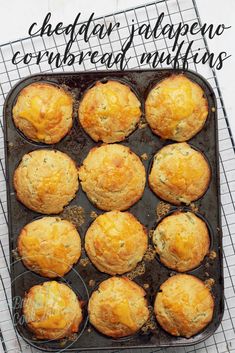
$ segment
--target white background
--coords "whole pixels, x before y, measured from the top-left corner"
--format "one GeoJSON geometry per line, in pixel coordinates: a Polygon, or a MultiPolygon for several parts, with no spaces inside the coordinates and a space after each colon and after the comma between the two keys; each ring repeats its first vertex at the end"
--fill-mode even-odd
{"type": "MultiPolygon", "coordinates": [[[[53,18],[51,22],[55,23],[61,21],[67,24],[73,21],[78,12],[82,12],[84,19],[92,12],[98,15],[103,15],[140,4],[151,2],[151,0],[56,0],[0,0],[0,44],[24,37],[28,36],[28,29],[32,22],[36,22],[41,23],[47,12],[52,12],[53,18]]],[[[227,30],[223,36],[210,40],[209,44],[210,50],[215,52],[226,51],[233,55],[226,61],[222,70],[217,72],[222,93],[225,101],[225,105],[232,129],[235,138],[235,41],[235,25],[229,30],[227,30]]],[[[235,0],[196,0],[199,10],[201,16],[202,22],[218,24],[223,23],[230,25],[234,24],[235,12],[235,0]]]]}

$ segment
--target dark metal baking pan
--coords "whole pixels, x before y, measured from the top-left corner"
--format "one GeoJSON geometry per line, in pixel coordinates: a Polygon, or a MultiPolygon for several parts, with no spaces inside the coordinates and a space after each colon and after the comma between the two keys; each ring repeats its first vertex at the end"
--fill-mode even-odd
{"type": "MultiPolygon", "coordinates": [[[[157,70],[100,71],[46,74],[35,75],[22,80],[12,89],[6,100],[4,108],[5,142],[9,228],[11,275],[13,304],[17,298],[21,300],[30,287],[47,279],[27,270],[20,260],[15,259],[14,250],[17,245],[17,237],[22,227],[40,215],[23,206],[16,198],[12,180],[14,171],[24,154],[36,149],[42,148],[57,149],[65,152],[73,158],[79,167],[91,148],[97,145],[83,130],[76,119],[76,108],[85,90],[99,80],[120,80],[130,85],[141,101],[143,109],[145,99],[148,91],[155,83],[174,73],[181,73],[181,70],[161,69],[157,70]],[[12,108],[21,89],[31,83],[45,81],[58,85],[65,85],[73,94],[76,101],[73,127],[68,135],[59,143],[49,146],[32,142],[25,138],[15,127],[12,118],[12,108]]],[[[203,88],[209,104],[209,116],[203,129],[188,142],[204,153],[210,163],[212,174],[211,182],[205,195],[195,202],[191,208],[195,209],[206,219],[209,226],[211,239],[211,250],[216,256],[208,256],[198,268],[188,272],[198,277],[204,281],[214,279],[212,290],[215,302],[215,309],[213,319],[209,325],[200,333],[188,339],[172,336],[166,332],[154,320],[152,329],[141,330],[132,337],[116,340],[105,336],[99,333],[84,319],[83,330],[73,340],[49,341],[42,341],[36,340],[20,319],[22,314],[21,306],[13,305],[13,317],[17,318],[15,325],[21,336],[31,345],[42,350],[51,351],[57,351],[61,349],[68,351],[107,349],[161,347],[194,345],[208,338],[216,329],[221,321],[223,313],[223,281],[222,258],[222,243],[220,205],[219,165],[216,100],[212,89],[204,78],[191,71],[184,71],[185,75],[197,83],[203,88]]],[[[98,284],[109,276],[98,271],[91,263],[86,261],[86,255],[83,249],[82,258],[66,276],[63,280],[69,284],[81,299],[87,303],[88,296],[98,284]]],[[[147,172],[153,156],[162,146],[173,142],[163,140],[152,133],[148,125],[141,125],[122,144],[128,146],[139,156],[147,154],[148,159],[143,161],[147,172]]],[[[143,268],[134,279],[138,283],[143,286],[150,285],[146,290],[149,305],[153,306],[155,296],[161,284],[174,273],[161,264],[156,257],[150,261],[145,259],[145,272],[143,268]]],[[[134,214],[146,228],[150,231],[156,227],[157,221],[156,207],[160,205],[160,201],[146,183],[144,194],[141,200],[129,209],[134,214]]],[[[72,215],[77,210],[73,206],[81,206],[84,212],[84,222],[79,224],[78,228],[84,246],[84,238],[86,230],[93,220],[91,212],[103,213],[90,203],[80,187],[75,199],[66,208],[66,215],[72,215]]],[[[170,210],[179,209],[172,205],[170,210]]],[[[84,311],[86,317],[86,305],[84,311]]]]}

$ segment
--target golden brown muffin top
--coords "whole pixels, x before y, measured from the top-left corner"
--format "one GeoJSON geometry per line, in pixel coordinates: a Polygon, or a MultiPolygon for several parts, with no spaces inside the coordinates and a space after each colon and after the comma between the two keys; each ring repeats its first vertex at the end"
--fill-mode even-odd
{"type": "Polygon", "coordinates": [[[135,94],[131,90],[128,86],[116,81],[109,81],[105,83],[99,81],[91,88],[87,90],[80,103],[78,113],[80,122],[82,126],[94,141],[102,141],[108,143],[122,141],[134,130],[141,117],[141,105],[135,94]]]}
{"type": "Polygon", "coordinates": [[[95,266],[101,271],[113,275],[118,274],[122,274],[135,268],[138,262],[142,260],[143,256],[147,249],[148,239],[146,231],[139,221],[129,212],[110,211],[97,217],[88,229],[85,238],[85,247],[89,257],[95,266]]]}
{"type": "Polygon", "coordinates": [[[172,269],[180,272],[184,272],[193,269],[199,265],[209,251],[210,241],[208,229],[204,221],[191,212],[176,212],[164,218],[158,225],[153,234],[153,242],[157,253],[160,257],[160,260],[163,264],[172,269]]]}
{"type": "Polygon", "coordinates": [[[79,169],[79,176],[83,190],[87,193],[88,198],[99,208],[105,210],[125,210],[139,200],[143,193],[146,179],[145,169],[138,156],[125,146],[117,144],[110,145],[103,145],[97,148],[91,149],[88,155],[83,162],[83,164],[79,169]]]}
{"type": "Polygon", "coordinates": [[[145,104],[146,118],[150,125],[150,126],[154,133],[165,139],[171,139],[179,142],[188,140],[201,130],[205,122],[208,115],[208,102],[201,87],[196,83],[187,78],[183,73],[178,75],[172,75],[157,83],[153,89],[149,93],[145,104]]]}
{"type": "Polygon", "coordinates": [[[211,173],[210,168],[207,161],[202,153],[195,150],[188,143],[178,143],[174,144],[171,144],[164,147],[155,154],[151,171],[149,177],[149,182],[152,189],[159,197],[176,205],[182,202],[188,204],[202,196],[206,191],[210,181],[211,173]]]}
{"type": "Polygon", "coordinates": [[[67,285],[53,281],[49,281],[41,284],[33,286],[28,292],[25,297],[23,307],[23,311],[26,322],[30,329],[39,339],[57,339],[67,337],[73,333],[77,332],[82,319],[82,312],[80,304],[75,294],[67,285]]]}
{"type": "Polygon", "coordinates": [[[58,213],[62,211],[64,206],[66,205],[74,198],[79,186],[78,181],[78,174],[76,166],[73,160],[67,155],[57,150],[50,150],[43,149],[39,150],[36,150],[24,155],[14,174],[14,185],[17,197],[23,204],[34,211],[46,214],[58,213]]]}
{"type": "Polygon", "coordinates": [[[139,330],[147,320],[149,316],[148,306],[145,297],[145,291],[134,282],[124,277],[112,277],[102,282],[99,287],[92,295],[89,302],[88,309],[90,321],[96,328],[97,330],[106,335],[117,338],[127,336],[133,334],[139,330]]]}
{"type": "Polygon", "coordinates": [[[48,83],[40,82],[42,83],[33,83],[22,89],[18,97],[15,105],[13,109],[13,119],[17,127],[29,138],[35,141],[51,144],[58,142],[65,136],[72,126],[73,118],[73,97],[66,91],[64,89],[48,83]]]}
{"type": "Polygon", "coordinates": [[[73,264],[77,262],[81,254],[81,242],[80,237],[74,225],[68,221],[57,217],[44,217],[27,224],[21,231],[18,240],[18,251],[26,267],[44,276],[52,278],[58,276],[62,276],[70,270],[73,264]]]}
{"type": "Polygon", "coordinates": [[[212,319],[214,307],[214,301],[209,289],[202,281],[191,275],[179,274],[171,277],[161,285],[160,290],[157,294],[154,306],[156,317],[160,325],[168,332],[175,336],[184,336],[188,338],[201,331],[212,319]]]}

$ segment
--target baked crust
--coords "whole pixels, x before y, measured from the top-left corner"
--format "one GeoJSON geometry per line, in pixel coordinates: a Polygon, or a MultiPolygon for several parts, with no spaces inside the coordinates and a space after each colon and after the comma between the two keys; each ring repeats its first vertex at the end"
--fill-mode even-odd
{"type": "Polygon", "coordinates": [[[208,102],[201,87],[196,83],[187,78],[183,73],[178,75],[172,75],[157,83],[153,89],[149,93],[145,105],[146,119],[154,133],[164,139],[170,139],[180,142],[189,140],[202,129],[206,121],[208,114],[208,102]]]}
{"type": "Polygon", "coordinates": [[[128,86],[116,81],[109,81],[105,83],[98,82],[84,94],[79,106],[78,114],[79,120],[83,128],[92,139],[96,141],[102,141],[106,143],[111,143],[124,140],[136,128],[141,116],[141,105],[136,96],[128,86]]]}
{"type": "Polygon", "coordinates": [[[146,294],[142,287],[141,287],[134,282],[124,277],[112,277],[100,283],[98,290],[94,291],[89,301],[88,310],[90,322],[97,330],[106,335],[116,338],[128,336],[137,332],[149,318],[149,312],[145,295],[146,294]]]}
{"type": "Polygon", "coordinates": [[[172,269],[180,272],[184,272],[193,269],[199,265],[207,254],[209,252],[210,240],[208,229],[204,221],[191,212],[180,212],[178,211],[164,218],[158,225],[153,234],[153,242],[156,252],[159,256],[162,263],[172,269]]]}
{"type": "Polygon", "coordinates": [[[86,233],[85,242],[85,248],[88,255],[93,264],[101,271],[111,275],[120,274],[130,271],[135,268],[138,262],[141,261],[147,249],[148,241],[147,233],[145,229],[142,225],[132,214],[128,212],[111,211],[97,217],[88,229],[86,233]]]}
{"type": "Polygon", "coordinates": [[[82,311],[80,303],[74,292],[65,284],[54,281],[49,281],[32,287],[25,296],[23,306],[23,313],[28,327],[38,339],[46,339],[55,340],[70,336],[74,333],[78,332],[82,319],[82,311]]]}
{"type": "Polygon", "coordinates": [[[117,144],[110,145],[104,145],[90,150],[82,165],[79,169],[79,176],[83,190],[87,195],[91,202],[101,209],[106,211],[113,210],[126,210],[140,199],[144,191],[146,176],[144,167],[138,156],[125,146],[117,144]]]}
{"type": "Polygon", "coordinates": [[[154,306],[154,311],[158,322],[166,331],[175,336],[183,336],[188,338],[196,334],[206,327],[212,320],[214,308],[214,301],[209,289],[202,281],[191,275],[179,274],[171,277],[161,285],[160,290],[157,294],[154,306]]]}
{"type": "Polygon", "coordinates": [[[13,109],[13,119],[16,126],[25,136],[34,141],[49,144],[53,144],[58,142],[68,133],[72,126],[73,122],[73,99],[71,94],[70,94],[62,88],[48,83],[32,83],[21,90],[20,94],[18,95],[16,103],[13,109]]]}
{"type": "Polygon", "coordinates": [[[66,274],[78,260],[81,255],[81,239],[74,225],[68,221],[57,217],[44,217],[27,224],[21,231],[18,238],[18,252],[25,266],[29,269],[43,276],[52,278],[66,274]]]}
{"type": "Polygon", "coordinates": [[[78,179],[78,172],[74,161],[66,154],[57,150],[50,150],[43,149],[39,150],[36,150],[24,155],[19,165],[15,171],[13,180],[14,186],[18,200],[31,210],[45,214],[57,214],[62,212],[64,206],[66,205],[74,198],[79,186],[78,179]]]}
{"type": "Polygon", "coordinates": [[[181,205],[181,202],[187,204],[201,197],[206,191],[209,185],[211,177],[211,171],[207,161],[202,153],[195,150],[188,143],[178,143],[174,144],[168,145],[159,150],[154,157],[153,163],[149,177],[149,183],[151,188],[155,193],[158,196],[164,200],[177,205],[181,205]]]}

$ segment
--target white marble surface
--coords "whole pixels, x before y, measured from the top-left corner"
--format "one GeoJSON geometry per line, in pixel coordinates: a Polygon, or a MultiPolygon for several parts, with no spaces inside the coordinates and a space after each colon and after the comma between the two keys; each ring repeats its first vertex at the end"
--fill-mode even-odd
{"type": "MultiPolygon", "coordinates": [[[[40,23],[48,11],[51,11],[53,15],[52,22],[62,21],[66,24],[73,20],[76,13],[80,11],[82,12],[84,19],[93,11],[96,15],[101,15],[152,1],[148,0],[100,0],[98,1],[90,0],[9,0],[0,0],[0,44],[13,40],[27,36],[27,32],[30,24],[34,21],[40,23]]],[[[224,50],[232,54],[232,57],[226,61],[223,69],[217,72],[229,119],[233,134],[235,137],[235,100],[234,96],[235,88],[235,76],[234,72],[235,68],[235,25],[221,37],[211,40],[209,44],[211,51],[219,52],[224,50]]],[[[235,0],[229,0],[224,1],[218,0],[196,0],[203,23],[204,22],[217,24],[222,23],[229,25],[234,24],[235,8],[235,0]]]]}

